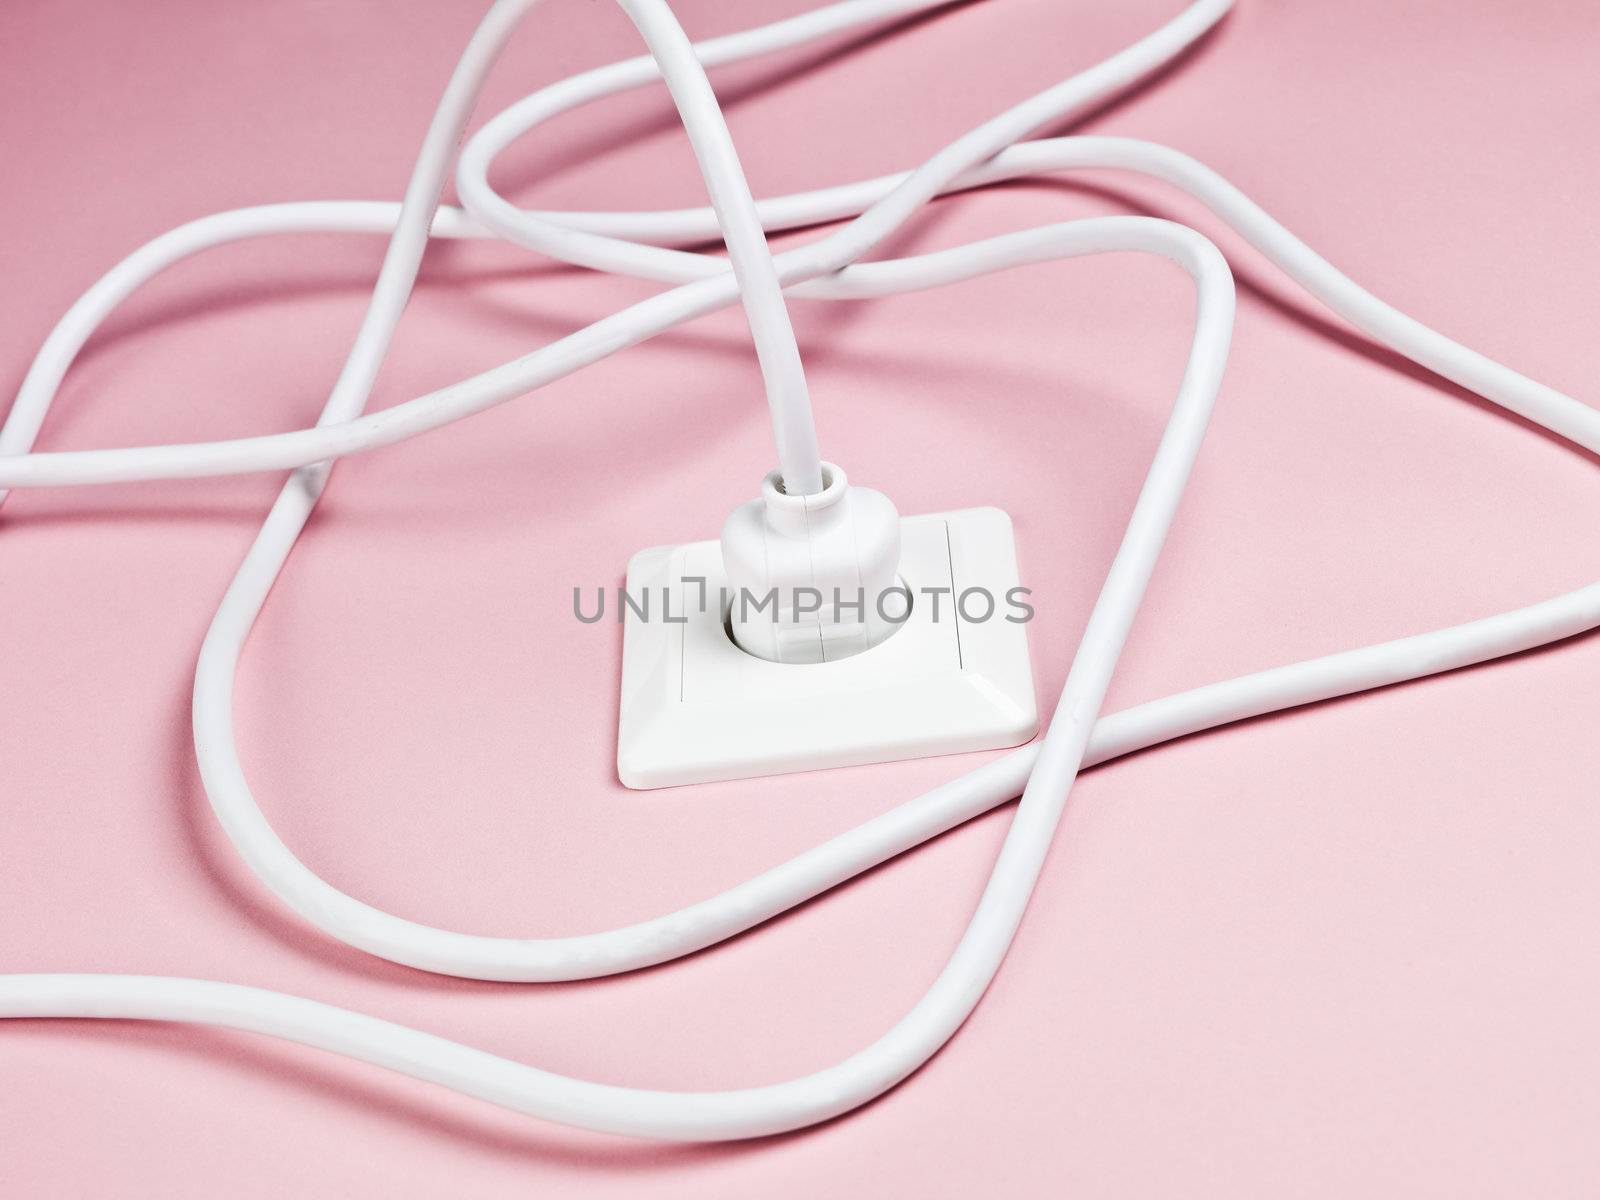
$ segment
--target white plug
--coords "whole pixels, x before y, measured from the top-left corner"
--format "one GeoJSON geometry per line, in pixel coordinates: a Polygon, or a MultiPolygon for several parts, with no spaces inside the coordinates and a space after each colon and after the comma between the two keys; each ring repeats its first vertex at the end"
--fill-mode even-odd
{"type": "Polygon", "coordinates": [[[909,612],[911,593],[899,582],[900,518],[892,502],[879,491],[850,485],[844,472],[834,464],[822,463],[822,491],[802,497],[786,494],[777,470],[765,476],[761,497],[742,505],[730,515],[722,530],[721,545],[729,592],[729,627],[736,644],[752,655],[778,663],[820,663],[840,660],[879,645],[901,626],[909,612]]]}

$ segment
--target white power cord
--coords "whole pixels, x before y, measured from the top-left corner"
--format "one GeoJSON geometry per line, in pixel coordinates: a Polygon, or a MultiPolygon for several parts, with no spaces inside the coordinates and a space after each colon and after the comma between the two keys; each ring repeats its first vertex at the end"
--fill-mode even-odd
{"type": "Polygon", "coordinates": [[[1139,216],[1064,222],[913,258],[855,262],[934,195],[1042,171],[1093,166],[1143,171],[1189,192],[1331,309],[1414,361],[1599,454],[1600,414],[1445,338],[1363,291],[1208,168],[1169,148],[1115,137],[1017,141],[1151,73],[1219,20],[1230,0],[1202,0],[1141,42],[978,127],[911,172],[753,204],[699,65],[733,61],[939,3],[913,0],[854,0],[690,49],[662,0],[621,0],[655,54],[581,74],[525,99],[487,123],[460,155],[457,183],[466,211],[436,205],[451,149],[498,47],[533,0],[499,0],[469,44],[430,128],[404,203],[316,202],[245,209],[196,220],[149,243],[101,279],[70,309],[42,346],[0,435],[0,488],[295,469],[223,600],[202,647],[193,701],[196,748],[205,787],[222,825],[250,867],[291,907],[328,934],[396,962],[467,977],[529,981],[589,978],[674,959],[746,929],[1021,793],[1023,798],[972,921],[939,978],[913,1009],[876,1042],[827,1070],[767,1087],[691,1094],[620,1088],[558,1076],[388,1022],[281,993],[201,980],[113,975],[0,975],[0,1016],[137,1018],[206,1023],[280,1036],[390,1067],[535,1116],[602,1131],[691,1140],[742,1138],[797,1128],[848,1111],[893,1086],[930,1057],[968,1016],[995,973],[1020,920],[1074,776],[1082,767],[1214,725],[1484,661],[1600,626],[1600,584],[1484,620],[1228,680],[1096,719],[1107,684],[1192,464],[1220,381],[1233,321],[1233,282],[1221,255],[1198,232],[1139,216]],[[376,910],[319,879],[276,836],[250,794],[234,747],[230,699],[239,655],[250,628],[326,481],[331,458],[399,441],[505,401],[693,317],[744,299],[768,388],[785,479],[803,480],[817,456],[808,403],[781,295],[851,299],[937,286],[1006,267],[1114,250],[1156,253],[1181,265],[1198,288],[1195,338],[1170,419],[1045,736],[712,898],[653,920],[581,938],[488,938],[431,928],[376,910]],[[318,428],[222,442],[46,454],[28,452],[60,381],[89,335],[126,296],[164,267],[206,247],[262,234],[313,230],[391,233],[390,248],[362,329],[318,428]],[[515,361],[375,415],[359,415],[429,237],[504,237],[568,261],[680,285],[515,361]],[[665,76],[707,179],[713,208],[654,213],[537,213],[518,210],[488,187],[487,169],[497,151],[538,123],[590,99],[651,81],[665,76]],[[859,215],[846,227],[799,249],[768,257],[761,231],[859,215]],[[731,261],[669,248],[721,234],[731,261]]]}

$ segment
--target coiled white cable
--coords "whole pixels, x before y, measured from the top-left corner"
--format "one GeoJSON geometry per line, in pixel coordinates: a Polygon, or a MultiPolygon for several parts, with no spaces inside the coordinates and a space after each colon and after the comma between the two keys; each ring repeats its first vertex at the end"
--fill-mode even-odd
{"type": "MultiPolygon", "coordinates": [[[[1137,45],[973,130],[914,172],[754,204],[758,225],[727,236],[738,279],[722,259],[656,246],[715,237],[736,209],[750,215],[747,190],[712,163],[714,208],[660,213],[521,213],[488,188],[487,165],[502,146],[557,111],[656,77],[654,59],[636,59],[575,77],[526,99],[489,122],[461,154],[457,185],[471,212],[435,208],[447,156],[466,109],[498,42],[532,0],[501,0],[479,30],[441,105],[404,203],[279,204],[203,218],[155,240],[104,277],[63,318],[40,351],[0,437],[0,487],[296,468],[222,603],[197,666],[194,715],[197,753],[212,806],[246,861],[284,901],[326,932],[384,957],[432,970],[492,979],[545,980],[591,977],[671,959],[731,936],[1023,791],[1023,799],[972,923],[933,988],[882,1039],[826,1071],[769,1087],[710,1093],[670,1093],[601,1086],[540,1071],[413,1030],[279,993],[207,981],[107,975],[0,976],[0,1016],[84,1016],[196,1021],[273,1034],[365,1059],[551,1120],[615,1132],[690,1140],[744,1137],[799,1127],[848,1110],[891,1087],[938,1049],[976,1004],[1011,941],[1074,775],[1082,766],[1228,721],[1445,670],[1541,644],[1600,624],[1600,584],[1502,616],[1222,682],[1095,720],[1106,684],[1195,453],[1226,357],[1234,297],[1225,262],[1198,233],[1148,218],[1106,218],[1044,227],[915,258],[851,265],[932,195],[1038,171],[1085,166],[1119,166],[1158,176],[1196,196],[1319,299],[1409,357],[1600,454],[1600,415],[1411,321],[1345,278],[1219,177],[1174,150],[1124,139],[1070,138],[1012,144],[1032,131],[1143,76],[1189,44],[1227,11],[1227,0],[1204,0],[1137,45]],[[584,938],[494,939],[433,929],[380,912],[318,880],[275,835],[251,797],[232,744],[231,695],[238,654],[265,596],[328,477],[324,459],[398,441],[507,399],[744,294],[756,339],[793,340],[750,296],[766,268],[797,297],[860,297],[940,285],[990,270],[1111,249],[1156,252],[1184,266],[1200,291],[1194,345],[1167,431],[1085,634],[1048,735],[715,897],[658,919],[584,938]],[[361,336],[318,429],[227,442],[53,454],[27,454],[59,382],[96,325],[144,280],[188,253],[237,238],[310,228],[393,233],[390,250],[361,336]],[[573,262],[682,284],[511,364],[370,417],[356,417],[411,283],[431,221],[434,236],[503,236],[573,262]],[[865,213],[836,234],[767,260],[759,231],[865,213]]],[[[704,63],[731,61],[932,3],[851,0],[696,48],[704,63]]],[[[708,100],[661,4],[630,0],[706,165],[705,146],[727,135],[700,126],[708,100]]],[[[763,359],[781,445],[781,411],[803,411],[763,359]]]]}

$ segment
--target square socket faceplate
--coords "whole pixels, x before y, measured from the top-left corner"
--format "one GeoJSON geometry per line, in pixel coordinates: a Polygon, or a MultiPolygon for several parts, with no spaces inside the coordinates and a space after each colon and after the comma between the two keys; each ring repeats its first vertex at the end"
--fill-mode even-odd
{"type": "Polygon", "coordinates": [[[641,550],[629,563],[626,585],[628,596],[649,606],[646,618],[633,608],[626,612],[617,764],[620,779],[629,788],[646,789],[1015,746],[1037,733],[1038,718],[1022,607],[1012,599],[1019,584],[1011,521],[999,508],[979,508],[902,518],[901,578],[913,597],[909,615],[896,633],[868,651],[834,662],[782,665],[748,654],[732,641],[719,597],[726,585],[718,541],[641,550]]]}

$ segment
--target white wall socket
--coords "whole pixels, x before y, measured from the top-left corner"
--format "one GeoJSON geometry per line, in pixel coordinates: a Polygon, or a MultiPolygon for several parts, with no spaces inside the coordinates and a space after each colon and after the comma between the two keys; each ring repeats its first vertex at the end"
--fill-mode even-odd
{"type": "Polygon", "coordinates": [[[912,595],[910,614],[896,634],[872,649],[835,662],[780,665],[740,650],[728,634],[720,543],[711,541],[641,550],[629,563],[625,590],[636,602],[648,605],[648,617],[626,614],[617,762],[619,778],[629,788],[646,789],[1015,746],[1034,737],[1038,722],[1011,521],[999,508],[980,508],[902,518],[901,578],[912,595]]]}

